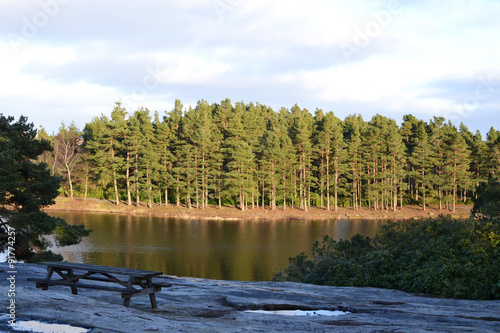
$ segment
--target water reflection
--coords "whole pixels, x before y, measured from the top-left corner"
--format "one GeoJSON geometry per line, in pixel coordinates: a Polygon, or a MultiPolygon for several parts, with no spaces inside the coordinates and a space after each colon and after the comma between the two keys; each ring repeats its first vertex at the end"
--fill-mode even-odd
{"type": "Polygon", "coordinates": [[[91,213],[51,212],[52,215],[64,218],[70,224],[84,224],[95,231],[78,245],[53,249],[54,252],[62,254],[67,261],[162,271],[166,274],[216,279],[258,281],[270,280],[274,273],[285,268],[288,263],[288,258],[303,252],[309,253],[313,242],[321,239],[327,234],[337,240],[350,238],[357,233],[369,236],[374,236],[383,222],[371,220],[291,221],[223,221],[187,220],[138,216],[91,213]]]}

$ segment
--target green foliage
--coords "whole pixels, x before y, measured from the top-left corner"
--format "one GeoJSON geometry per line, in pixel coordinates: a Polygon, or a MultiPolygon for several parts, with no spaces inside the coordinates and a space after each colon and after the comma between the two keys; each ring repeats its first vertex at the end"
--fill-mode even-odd
{"type": "Polygon", "coordinates": [[[56,237],[56,241],[58,246],[67,246],[77,244],[81,241],[82,237],[88,236],[92,230],[90,229],[85,229],[85,226],[83,224],[79,225],[69,225],[63,220],[57,217],[57,225],[53,231],[56,237]]]}
{"type": "Polygon", "coordinates": [[[286,268],[285,273],[277,276],[282,279],[318,284],[342,286],[368,286],[397,289],[409,292],[430,294],[456,298],[475,299],[500,299],[500,223],[484,219],[472,219],[462,220],[441,216],[439,218],[422,221],[402,222],[393,222],[383,226],[381,231],[373,240],[356,234],[350,241],[342,240],[338,242],[326,236],[321,243],[317,242],[312,246],[313,258],[309,259],[304,253],[290,259],[290,265],[286,268]]]}
{"type": "Polygon", "coordinates": [[[64,259],[62,255],[58,254],[54,254],[53,252],[49,251],[42,251],[44,252],[36,253],[31,257],[30,262],[35,263],[45,262],[54,261],[61,261],[64,259]]]}
{"type": "MultiPolygon", "coordinates": [[[[464,203],[474,197],[476,185],[486,181],[488,173],[498,175],[500,171],[500,134],[492,128],[485,143],[478,132],[474,135],[462,124],[459,130],[442,117],[435,117],[428,123],[406,114],[400,127],[395,120],[378,114],[366,123],[360,115],[349,115],[343,121],[330,112],[317,109],[314,115],[296,104],[290,109],[283,107],[277,112],[263,104],[238,102],[233,105],[228,98],[216,105],[200,99],[195,107],[186,108],[176,99],[174,109],[165,112],[163,120],[156,111],[153,120],[146,107],[129,113],[118,101],[109,118],[104,115],[93,119],[84,129],[85,145],[72,148],[74,160],[61,158],[61,148],[38,159],[50,164],[52,173],[66,176],[69,187],[60,192],[70,196],[72,192],[86,196],[101,193],[101,197],[112,199],[118,206],[124,199],[129,206],[145,200],[150,208],[154,202],[184,204],[188,207],[204,208],[210,203],[233,202],[242,209],[268,206],[272,209],[292,207],[307,210],[313,205],[332,210],[344,207],[395,210],[408,203],[420,204],[425,211],[426,204],[438,202],[439,208],[454,211],[457,202],[464,203]]],[[[68,131],[63,127],[58,135],[50,136],[42,131],[41,135],[60,148],[68,131]]],[[[74,142],[81,143],[78,131],[70,131],[74,142]]]]}
{"type": "MultiPolygon", "coordinates": [[[[48,141],[36,139],[36,131],[33,127],[33,124],[27,123],[27,118],[22,117],[15,123],[13,117],[5,117],[0,113],[0,209],[2,221],[9,227],[15,229],[15,241],[13,245],[16,259],[31,261],[35,260],[35,253],[43,254],[50,243],[44,236],[57,233],[56,239],[60,245],[68,245],[78,243],[82,237],[88,235],[90,231],[81,226],[69,226],[62,219],[51,217],[40,210],[44,207],[53,204],[59,192],[61,177],[52,176],[46,164],[33,162],[46,151],[52,150],[48,141]]],[[[3,243],[8,239],[0,237],[3,243]]],[[[0,233],[5,232],[4,228],[0,228],[0,233]]]]}
{"type": "Polygon", "coordinates": [[[490,175],[488,182],[480,185],[477,189],[477,197],[474,201],[474,205],[472,211],[473,214],[479,217],[482,216],[486,217],[490,219],[496,219],[500,218],[500,183],[497,177],[490,175]]]}

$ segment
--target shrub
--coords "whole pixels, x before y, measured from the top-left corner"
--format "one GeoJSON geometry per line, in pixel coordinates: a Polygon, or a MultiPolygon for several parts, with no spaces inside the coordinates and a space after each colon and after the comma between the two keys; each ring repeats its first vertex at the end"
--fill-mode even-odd
{"type": "Polygon", "coordinates": [[[370,286],[397,289],[409,292],[431,294],[454,298],[477,299],[500,299],[500,225],[497,220],[472,218],[465,220],[441,216],[435,219],[407,222],[392,222],[384,226],[374,239],[357,235],[349,241],[343,240],[337,242],[327,235],[321,243],[317,242],[312,247],[313,258],[308,258],[305,252],[290,260],[290,264],[280,276],[287,280],[326,285],[347,286],[370,286]]]}

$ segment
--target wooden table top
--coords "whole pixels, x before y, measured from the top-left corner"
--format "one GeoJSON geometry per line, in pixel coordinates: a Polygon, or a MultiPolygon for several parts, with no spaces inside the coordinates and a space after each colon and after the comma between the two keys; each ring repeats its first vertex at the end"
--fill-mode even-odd
{"type": "Polygon", "coordinates": [[[163,274],[163,272],[144,270],[135,269],[119,267],[97,265],[77,263],[61,262],[43,262],[40,264],[46,265],[53,268],[65,269],[82,270],[90,272],[99,273],[115,274],[136,277],[144,278],[158,276],[163,274]]]}

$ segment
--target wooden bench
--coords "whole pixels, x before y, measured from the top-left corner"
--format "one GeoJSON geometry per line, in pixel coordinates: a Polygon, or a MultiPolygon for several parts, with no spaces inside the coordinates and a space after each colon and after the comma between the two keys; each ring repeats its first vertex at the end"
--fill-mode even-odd
{"type": "Polygon", "coordinates": [[[146,294],[150,296],[151,305],[153,309],[157,308],[155,293],[161,291],[161,287],[170,287],[171,285],[167,283],[153,283],[152,278],[164,274],[161,272],[106,266],[59,262],[46,262],[47,270],[47,274],[46,278],[28,278],[28,281],[36,282],[36,287],[47,291],[49,287],[58,285],[70,287],[73,294],[78,295],[77,288],[82,288],[120,292],[124,301],[124,306],[129,307],[131,297],[146,294]],[[83,283],[82,280],[98,281],[102,284],[90,283],[83,283]],[[59,275],[62,279],[53,279],[54,272],[59,275]]]}

